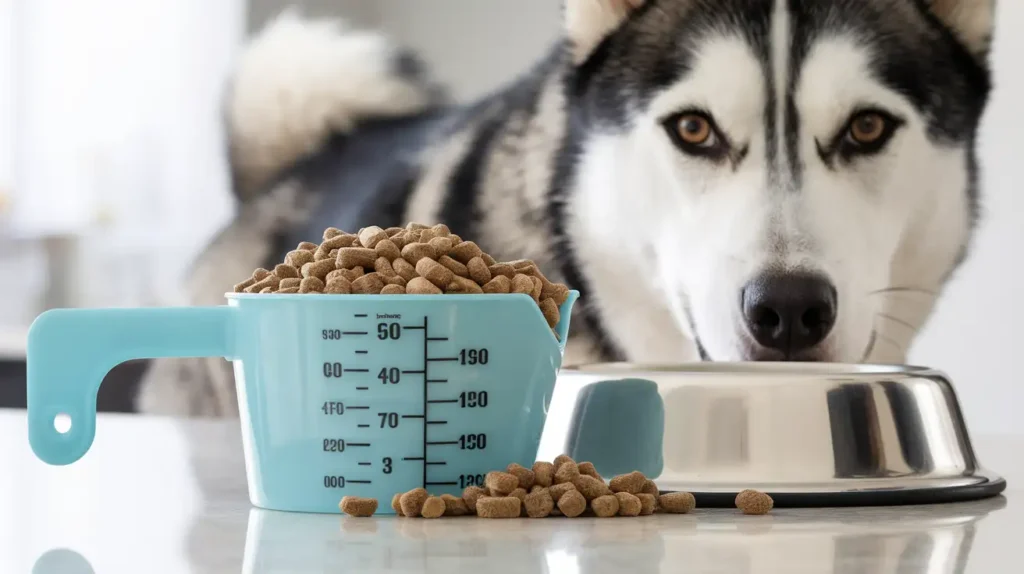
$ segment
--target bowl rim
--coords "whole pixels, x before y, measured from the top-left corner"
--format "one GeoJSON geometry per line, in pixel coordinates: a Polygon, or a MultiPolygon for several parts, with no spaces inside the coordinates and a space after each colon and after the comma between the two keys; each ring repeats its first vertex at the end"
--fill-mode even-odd
{"type": "Polygon", "coordinates": [[[565,374],[629,376],[647,374],[691,376],[715,376],[748,377],[781,376],[823,378],[834,378],[868,376],[915,377],[934,375],[943,376],[941,372],[929,367],[912,365],[864,363],[788,362],[721,362],[663,363],[596,362],[562,367],[560,372],[565,374]]]}

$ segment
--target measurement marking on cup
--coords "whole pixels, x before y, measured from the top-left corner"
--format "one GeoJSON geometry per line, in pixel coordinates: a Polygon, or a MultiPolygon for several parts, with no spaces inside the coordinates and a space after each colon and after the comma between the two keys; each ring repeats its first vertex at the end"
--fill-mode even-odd
{"type": "Polygon", "coordinates": [[[367,369],[345,368],[347,369],[343,369],[343,372],[348,373],[368,373],[370,369],[368,369],[367,369]]]}
{"type": "Polygon", "coordinates": [[[401,370],[402,374],[425,374],[425,370],[401,370]]]}
{"type": "MultiPolygon", "coordinates": [[[[454,481],[449,482],[425,482],[425,486],[458,486],[458,482],[454,481]]],[[[354,481],[348,481],[351,482],[356,482],[354,481]]]]}
{"type": "Polygon", "coordinates": [[[351,484],[370,484],[373,483],[369,480],[348,480],[347,482],[351,484]]]}
{"type": "Polygon", "coordinates": [[[347,409],[352,410],[369,410],[369,406],[348,406],[347,409]]]}
{"type": "Polygon", "coordinates": [[[423,450],[424,464],[422,470],[422,481],[425,486],[427,483],[427,477],[428,465],[425,463],[427,455],[427,426],[428,392],[429,385],[426,382],[428,379],[427,369],[428,371],[429,361],[428,357],[429,353],[429,327],[428,317],[424,316],[423,325],[424,338],[423,345],[423,355],[424,359],[423,370],[424,381],[423,390],[423,407],[424,417],[423,422],[423,450]]]}
{"type": "Polygon", "coordinates": [[[447,337],[428,337],[427,341],[447,341],[450,339],[447,337]]]}
{"type": "Polygon", "coordinates": [[[406,419],[416,419],[425,418],[425,415],[402,415],[401,418],[406,419]]]}
{"type": "Polygon", "coordinates": [[[358,428],[370,428],[370,425],[368,424],[360,424],[359,423],[358,428]]]}
{"type": "Polygon", "coordinates": [[[439,384],[448,383],[448,379],[428,379],[426,382],[429,384],[439,384]]]}
{"type": "Polygon", "coordinates": [[[403,460],[406,461],[421,461],[425,460],[424,457],[404,457],[403,460]]]}
{"type": "Polygon", "coordinates": [[[433,404],[440,404],[455,403],[460,402],[456,399],[452,399],[448,400],[429,400],[428,403],[433,404]]]}
{"type": "MultiPolygon", "coordinates": [[[[368,335],[368,331],[344,331],[342,334],[345,336],[359,336],[368,335]]],[[[351,481],[349,482],[353,482],[355,481],[351,481]]]]}
{"type": "Polygon", "coordinates": [[[370,462],[359,462],[358,465],[361,466],[370,466],[373,464],[370,462]]]}
{"type": "Polygon", "coordinates": [[[355,354],[364,354],[362,355],[368,354],[368,351],[366,350],[357,350],[356,349],[355,354]]]}
{"type": "Polygon", "coordinates": [[[369,447],[371,443],[347,443],[347,446],[352,447],[369,447]]]}
{"type": "Polygon", "coordinates": [[[362,391],[369,390],[369,387],[363,386],[359,386],[361,387],[356,387],[356,390],[360,390],[362,391]]]}
{"type": "Polygon", "coordinates": [[[426,443],[431,446],[440,445],[455,445],[459,444],[458,441],[435,441],[431,442],[426,443]]]}
{"type": "Polygon", "coordinates": [[[448,424],[448,421],[427,421],[426,424],[431,425],[443,425],[448,424]]]}
{"type": "Polygon", "coordinates": [[[355,314],[354,317],[357,318],[366,318],[369,316],[366,314],[355,314]]]}
{"type": "Polygon", "coordinates": [[[460,360],[458,357],[438,357],[436,358],[427,358],[426,360],[429,362],[452,362],[460,360]]]}
{"type": "Polygon", "coordinates": [[[435,466],[445,465],[448,463],[445,461],[426,461],[425,464],[435,466]]]}

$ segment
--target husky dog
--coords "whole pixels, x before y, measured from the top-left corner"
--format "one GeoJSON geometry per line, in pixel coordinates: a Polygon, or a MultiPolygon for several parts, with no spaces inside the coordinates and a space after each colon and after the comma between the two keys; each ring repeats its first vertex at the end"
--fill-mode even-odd
{"type": "MultiPolygon", "coordinates": [[[[266,27],[245,50],[230,82],[225,113],[238,214],[201,254],[186,286],[192,304],[220,304],[225,291],[259,267],[270,267],[301,241],[319,241],[323,229],[441,222],[500,259],[533,258],[548,276],[582,291],[565,361],[623,360],[635,362],[736,361],[901,362],[951,275],[968,253],[979,212],[977,132],[990,92],[988,54],[994,22],[994,0],[564,0],[564,36],[536,66],[501,90],[468,105],[451,105],[413,57],[381,36],[331,21],[309,21],[289,10],[266,27]]],[[[139,395],[142,411],[187,415],[236,416],[237,410],[231,367],[222,358],[155,361],[139,395]]]]}

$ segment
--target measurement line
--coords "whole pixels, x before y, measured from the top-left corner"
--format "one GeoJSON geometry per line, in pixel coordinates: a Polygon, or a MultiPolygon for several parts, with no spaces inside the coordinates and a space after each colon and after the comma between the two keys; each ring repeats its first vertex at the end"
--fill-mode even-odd
{"type": "Polygon", "coordinates": [[[369,447],[371,443],[347,443],[347,446],[352,447],[369,447]]]}
{"type": "Polygon", "coordinates": [[[428,406],[428,385],[426,381],[429,380],[427,373],[429,362],[428,356],[429,330],[428,316],[424,316],[422,329],[424,333],[423,350],[423,356],[424,360],[423,369],[424,380],[423,391],[423,409],[424,413],[423,424],[423,457],[424,463],[422,471],[422,481],[425,487],[428,485],[427,478],[428,465],[426,464],[427,450],[427,428],[428,422],[426,417],[428,406]]]}
{"type": "Polygon", "coordinates": [[[360,424],[359,423],[358,428],[370,428],[370,425],[368,424],[360,424]]]}
{"type": "MultiPolygon", "coordinates": [[[[425,482],[424,484],[427,486],[457,486],[458,482],[453,481],[451,482],[425,482]]],[[[354,481],[348,481],[351,482],[356,482],[354,481]]]]}
{"type": "Polygon", "coordinates": [[[442,358],[427,358],[428,363],[429,362],[444,362],[459,361],[458,357],[446,357],[442,358]]]}
{"type": "Polygon", "coordinates": [[[457,445],[459,441],[436,441],[432,442],[429,442],[426,444],[431,445],[457,445]]]}
{"type": "Polygon", "coordinates": [[[426,424],[431,425],[441,425],[448,424],[448,421],[426,421],[426,424]]]}
{"type": "Polygon", "coordinates": [[[356,349],[355,354],[368,354],[368,351],[366,350],[357,350],[356,349]]]}
{"type": "Polygon", "coordinates": [[[447,341],[450,339],[447,337],[428,337],[427,341],[447,341]]]}
{"type": "Polygon", "coordinates": [[[435,466],[445,465],[448,463],[445,461],[426,461],[425,464],[435,466]]]}
{"type": "Polygon", "coordinates": [[[406,330],[425,330],[425,326],[421,325],[417,325],[419,326],[403,326],[402,328],[406,330]]]}
{"type": "Polygon", "coordinates": [[[403,460],[406,461],[420,461],[425,460],[424,457],[404,457],[403,460]]]}
{"type": "Polygon", "coordinates": [[[348,480],[347,482],[351,484],[371,484],[371,480],[348,480]]]}
{"type": "Polygon", "coordinates": [[[448,383],[448,379],[428,379],[426,382],[429,384],[440,383],[448,383]]]}
{"type": "Polygon", "coordinates": [[[342,333],[342,334],[346,336],[355,336],[368,335],[368,331],[346,331],[342,333]]]}
{"type": "Polygon", "coordinates": [[[425,418],[425,415],[402,415],[401,418],[406,419],[414,419],[425,418]]]}
{"type": "Polygon", "coordinates": [[[370,369],[357,369],[351,368],[353,369],[343,369],[343,372],[348,373],[368,373],[370,369]]]}
{"type": "Polygon", "coordinates": [[[428,403],[433,404],[442,404],[455,403],[459,402],[458,399],[452,399],[448,400],[429,400],[428,403]]]}
{"type": "Polygon", "coordinates": [[[355,314],[354,317],[357,318],[366,318],[369,316],[366,314],[355,314]]]}
{"type": "Polygon", "coordinates": [[[425,374],[425,370],[404,370],[403,369],[402,374],[425,374]]]}
{"type": "Polygon", "coordinates": [[[370,466],[373,464],[370,462],[359,462],[358,465],[361,466],[370,466]]]}
{"type": "Polygon", "coordinates": [[[360,387],[356,387],[356,390],[368,390],[369,388],[370,387],[362,386],[360,387]]]}
{"type": "Polygon", "coordinates": [[[348,406],[347,409],[352,410],[368,410],[370,406],[348,406]]]}

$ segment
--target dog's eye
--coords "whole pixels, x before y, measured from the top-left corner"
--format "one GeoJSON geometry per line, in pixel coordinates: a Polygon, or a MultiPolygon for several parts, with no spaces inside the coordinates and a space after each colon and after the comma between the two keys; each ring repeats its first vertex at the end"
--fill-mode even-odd
{"type": "Polygon", "coordinates": [[[901,124],[900,120],[887,113],[876,110],[866,110],[854,114],[847,126],[843,146],[848,154],[870,154],[879,152],[891,139],[901,124]]]}
{"type": "Polygon", "coordinates": [[[674,144],[684,152],[690,155],[707,157],[713,159],[719,159],[727,154],[729,147],[728,142],[718,129],[711,117],[703,112],[695,111],[687,111],[670,116],[663,121],[663,126],[674,144]]]}

